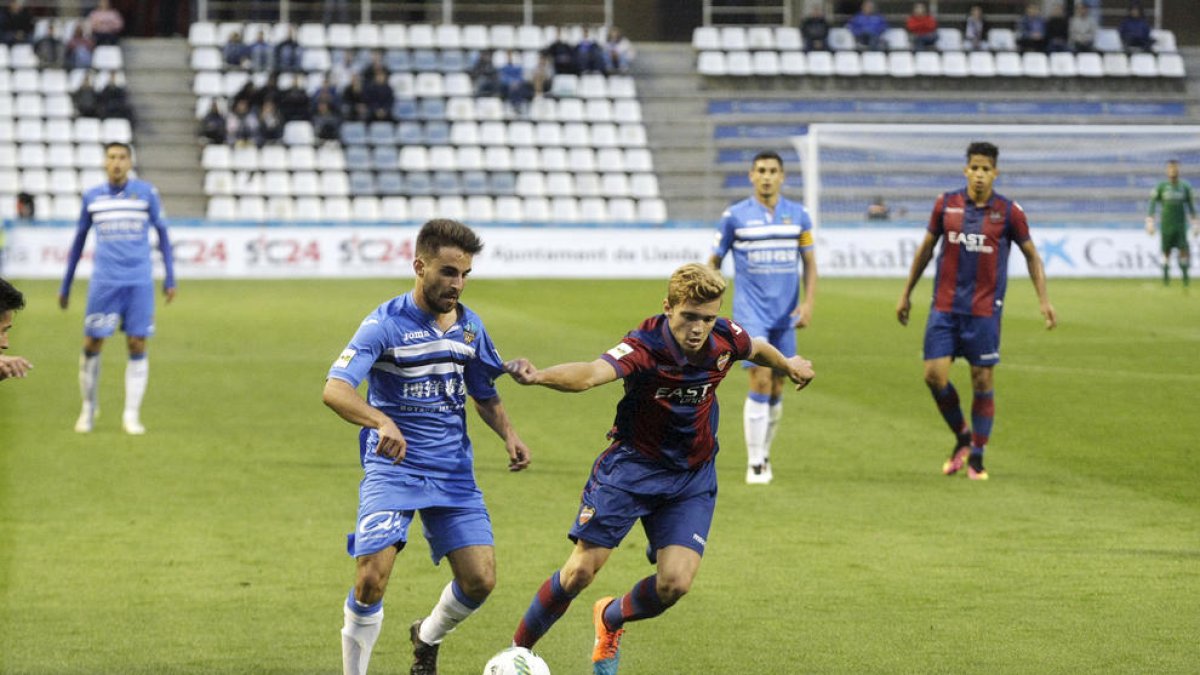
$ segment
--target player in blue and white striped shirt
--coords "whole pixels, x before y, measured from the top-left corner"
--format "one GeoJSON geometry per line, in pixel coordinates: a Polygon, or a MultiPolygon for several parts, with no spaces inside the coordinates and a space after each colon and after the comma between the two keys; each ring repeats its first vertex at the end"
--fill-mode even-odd
{"type": "Polygon", "coordinates": [[[81,212],[59,296],[59,306],[66,310],[73,279],[90,229],[95,229],[94,269],[89,287],[79,379],[83,406],[74,430],[81,433],[91,432],[98,411],[97,392],[103,343],[119,326],[126,335],[129,357],[126,368],[126,401],[122,420],[124,430],[132,435],[146,433],[140,421],[140,409],[148,378],[146,341],[154,332],[154,299],[150,227],[155,229],[165,271],[163,289],[167,303],[174,299],[176,292],[172,252],[157,190],[149,182],[129,177],[132,168],[131,149],[126,143],[113,142],[105,145],[106,183],[87,190],[83,195],[81,212]]]}
{"type": "Polygon", "coordinates": [[[409,527],[418,511],[434,563],[448,557],[454,574],[430,614],[410,625],[410,637],[414,650],[413,675],[437,674],[437,648],[448,633],[480,607],[495,585],[495,565],[491,522],[473,472],[473,448],[466,432],[467,396],[484,422],[504,440],[511,470],[519,471],[529,465],[529,451],[513,428],[493,383],[505,367],[478,315],[459,302],[473,258],[483,245],[473,231],[457,221],[441,219],[425,223],[416,239],[415,282],[413,291],[385,302],[364,319],[351,341],[330,369],[322,400],[343,419],[360,427],[360,458],[364,469],[356,528],[348,539],[348,552],[357,559],[356,581],[344,603],[343,672],[347,675],[364,675],[382,623],[384,593],[397,556],[407,543],[409,527]],[[369,384],[366,400],[355,390],[365,379],[369,384]]]}
{"type": "MultiPolygon", "coordinates": [[[[736,275],[732,316],[751,336],[764,338],[787,357],[796,355],[795,329],[807,327],[812,318],[817,279],[811,218],[802,204],[783,198],[780,193],[784,180],[783,159],[775,152],[765,151],[754,156],[749,174],[754,190],[753,195],[730,206],[722,215],[710,261],[718,270],[725,255],[732,250],[736,275]],[[798,266],[803,263],[803,299],[801,303],[798,266]]],[[[783,376],[747,362],[750,375],[749,394],[744,406],[744,429],[748,458],[746,483],[765,484],[773,480],[769,454],[782,412],[783,376]]]]}

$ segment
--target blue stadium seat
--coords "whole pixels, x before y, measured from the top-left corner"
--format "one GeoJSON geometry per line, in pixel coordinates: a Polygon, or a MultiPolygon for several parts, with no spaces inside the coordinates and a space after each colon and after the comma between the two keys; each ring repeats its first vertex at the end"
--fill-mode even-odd
{"type": "Polygon", "coordinates": [[[425,142],[431,145],[445,145],[450,143],[450,123],[443,121],[430,121],[425,124],[425,142]]]}
{"type": "Polygon", "coordinates": [[[394,72],[405,72],[413,70],[412,59],[407,49],[390,49],[385,53],[384,62],[389,71],[394,72]]]}
{"type": "Polygon", "coordinates": [[[433,193],[439,196],[444,195],[453,195],[462,193],[462,187],[459,178],[458,173],[454,171],[439,170],[434,172],[433,181],[433,193]]]}
{"type": "Polygon", "coordinates": [[[490,173],[491,193],[498,196],[503,196],[514,195],[516,192],[516,177],[515,173],[507,171],[500,171],[490,173]]]}
{"type": "Polygon", "coordinates": [[[429,49],[418,49],[413,51],[412,58],[412,69],[418,72],[431,72],[439,70],[439,60],[436,52],[429,49]]]}
{"type": "Polygon", "coordinates": [[[445,100],[438,98],[423,98],[418,101],[419,117],[426,120],[442,120],[446,119],[446,111],[445,100]]]}
{"type": "Polygon", "coordinates": [[[395,169],[398,165],[398,151],[394,145],[381,145],[373,147],[371,162],[372,168],[379,170],[395,169]]]}
{"type": "Polygon", "coordinates": [[[345,153],[346,165],[352,169],[368,169],[371,165],[371,154],[368,148],[364,145],[355,145],[345,147],[345,153]]]}
{"type": "Polygon", "coordinates": [[[349,174],[350,186],[350,193],[355,196],[368,196],[376,193],[376,187],[374,177],[372,173],[368,171],[354,171],[349,174]]]}
{"type": "Polygon", "coordinates": [[[433,182],[428,172],[419,171],[406,173],[405,180],[407,187],[406,192],[411,195],[432,195],[434,191],[433,182]]]}
{"type": "Polygon", "coordinates": [[[396,125],[395,139],[396,143],[403,145],[419,145],[425,142],[424,132],[420,123],[411,121],[403,121],[396,125]]]}
{"type": "Polygon", "coordinates": [[[490,194],[490,189],[486,172],[473,170],[463,172],[462,179],[463,192],[468,195],[483,195],[490,194]]]}
{"type": "Polygon", "coordinates": [[[382,171],[377,174],[377,189],[379,194],[387,196],[393,196],[405,194],[405,188],[403,179],[399,171],[382,171]]]}
{"type": "Polygon", "coordinates": [[[415,100],[406,98],[397,98],[394,102],[392,110],[392,118],[399,120],[415,120],[419,118],[418,108],[415,100]]]}
{"type": "Polygon", "coordinates": [[[341,140],[344,145],[349,146],[362,145],[366,143],[366,127],[362,122],[348,121],[342,124],[340,131],[341,140]]]}
{"type": "Polygon", "coordinates": [[[466,70],[467,66],[467,58],[463,51],[458,49],[447,49],[440,52],[439,69],[444,73],[460,72],[466,70]]]}
{"type": "Polygon", "coordinates": [[[368,131],[368,140],[371,145],[393,145],[395,142],[395,132],[393,124],[387,121],[374,121],[369,124],[368,131]]]}

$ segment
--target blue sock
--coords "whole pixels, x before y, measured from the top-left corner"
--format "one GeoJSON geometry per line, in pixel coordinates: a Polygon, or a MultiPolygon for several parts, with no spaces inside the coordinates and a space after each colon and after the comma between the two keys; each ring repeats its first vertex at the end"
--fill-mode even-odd
{"type": "Polygon", "coordinates": [[[972,423],[974,430],[972,437],[972,443],[971,454],[981,456],[984,452],[992,430],[995,410],[994,397],[994,389],[985,392],[975,391],[972,409],[972,423]]]}
{"type": "Polygon", "coordinates": [[[575,595],[567,593],[560,584],[560,572],[556,570],[551,576],[539,589],[522,619],[513,637],[513,645],[531,648],[568,609],[575,595]]]}
{"type": "Polygon", "coordinates": [[[960,399],[952,383],[948,383],[941,391],[930,389],[934,399],[943,418],[953,433],[957,436],[962,436],[968,432],[965,423],[965,419],[960,406],[960,399]]]}
{"type": "Polygon", "coordinates": [[[656,617],[671,607],[660,599],[656,590],[657,575],[651,575],[638,582],[630,592],[610,603],[604,612],[603,619],[606,626],[611,630],[618,630],[627,622],[656,617]]]}

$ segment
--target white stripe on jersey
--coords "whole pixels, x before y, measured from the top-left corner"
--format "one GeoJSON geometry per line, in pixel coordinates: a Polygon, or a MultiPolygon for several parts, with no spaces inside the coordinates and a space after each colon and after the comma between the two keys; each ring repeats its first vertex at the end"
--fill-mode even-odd
{"type": "Polygon", "coordinates": [[[386,361],[378,361],[372,365],[372,369],[381,371],[407,378],[417,378],[431,375],[462,374],[464,366],[453,362],[446,362],[407,367],[400,366],[386,361]]]}
{"type": "Polygon", "coordinates": [[[145,211],[121,210],[107,211],[94,213],[92,217],[93,222],[99,223],[116,220],[144,220],[149,218],[149,214],[145,211]]]}
{"type": "Polygon", "coordinates": [[[798,238],[804,229],[799,225],[791,224],[780,224],[778,225],[758,225],[735,228],[735,236],[740,239],[759,239],[771,237],[781,237],[790,236],[798,238]]]}
{"type": "Polygon", "coordinates": [[[787,239],[772,239],[748,241],[734,241],[733,248],[739,250],[752,250],[782,248],[795,248],[799,245],[797,239],[793,238],[787,239]]]}
{"type": "Polygon", "coordinates": [[[414,357],[441,351],[446,351],[473,359],[476,353],[475,348],[460,342],[444,339],[438,339],[432,341],[411,345],[390,348],[383,350],[383,354],[388,354],[397,360],[414,357]]]}
{"type": "Polygon", "coordinates": [[[148,202],[140,199],[98,199],[88,203],[88,208],[89,212],[107,211],[116,210],[146,210],[148,207],[148,202]]]}

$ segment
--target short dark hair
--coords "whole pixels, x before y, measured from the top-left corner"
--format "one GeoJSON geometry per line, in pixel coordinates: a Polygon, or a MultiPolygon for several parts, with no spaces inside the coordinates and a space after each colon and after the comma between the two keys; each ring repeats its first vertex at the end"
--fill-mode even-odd
{"type": "Polygon", "coordinates": [[[132,157],[132,151],[131,147],[128,143],[117,141],[111,141],[104,144],[104,151],[107,155],[108,150],[113,147],[118,147],[122,148],[132,157]]]}
{"type": "Polygon", "coordinates": [[[978,155],[989,157],[995,166],[998,162],[999,150],[997,146],[989,142],[972,142],[968,147],[966,151],[966,158],[969,160],[971,156],[978,155]]]}
{"type": "Polygon", "coordinates": [[[774,151],[766,150],[768,151],[762,151],[756,154],[752,160],[751,166],[753,167],[759,160],[773,160],[779,163],[781,169],[783,168],[784,164],[780,155],[774,151]]]}
{"type": "Polygon", "coordinates": [[[23,309],[25,305],[23,294],[8,282],[0,277],[0,314],[10,311],[23,309]]]}
{"type": "Polygon", "coordinates": [[[439,249],[446,246],[456,247],[470,255],[474,255],[483,249],[483,243],[473,230],[461,222],[450,219],[433,219],[424,224],[418,234],[416,242],[416,253],[418,257],[436,255],[439,249]]]}

